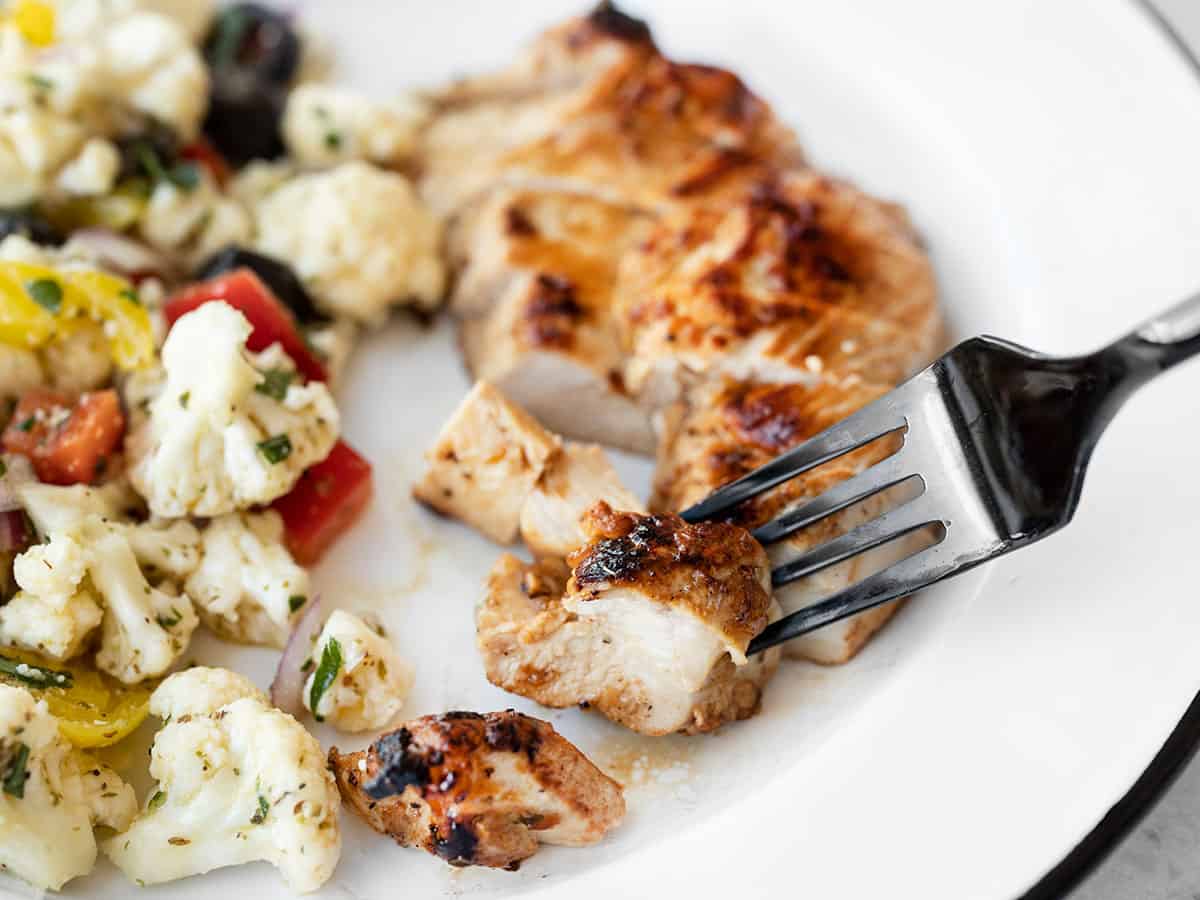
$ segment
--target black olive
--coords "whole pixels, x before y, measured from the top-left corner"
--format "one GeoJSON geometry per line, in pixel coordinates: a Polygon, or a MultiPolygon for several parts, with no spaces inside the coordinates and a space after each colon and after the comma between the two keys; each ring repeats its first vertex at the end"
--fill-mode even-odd
{"type": "Polygon", "coordinates": [[[243,165],[253,159],[274,159],[283,155],[285,149],[279,129],[287,96],[284,88],[262,82],[247,70],[235,69],[213,70],[209,109],[203,126],[204,132],[216,149],[235,166],[243,165]]]}
{"type": "Polygon", "coordinates": [[[275,11],[254,3],[240,3],[225,9],[216,19],[205,40],[203,51],[206,59],[212,70],[238,68],[253,72],[260,80],[283,87],[293,79],[300,62],[301,44],[287,17],[275,11]]]}
{"type": "Polygon", "coordinates": [[[16,208],[0,209],[0,240],[14,234],[22,235],[34,243],[45,246],[58,246],[64,243],[65,237],[45,219],[29,207],[16,208]]]}
{"type": "Polygon", "coordinates": [[[228,271],[244,267],[253,270],[280,301],[286,305],[300,322],[308,323],[328,320],[316,308],[308,292],[290,266],[280,260],[234,245],[229,245],[215,253],[202,263],[193,275],[194,280],[206,280],[228,271]]]}

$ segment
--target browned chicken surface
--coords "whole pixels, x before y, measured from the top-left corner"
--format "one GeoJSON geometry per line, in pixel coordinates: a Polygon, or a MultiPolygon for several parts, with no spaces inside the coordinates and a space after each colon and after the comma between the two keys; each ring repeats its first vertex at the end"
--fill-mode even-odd
{"type": "MultiPolygon", "coordinates": [[[[839,420],[927,363],[943,342],[935,276],[924,247],[903,209],[814,170],[770,107],[729,71],[670,60],[659,50],[647,25],[605,4],[548,31],[500,72],[461,81],[442,93],[423,147],[422,192],[448,219],[448,247],[456,276],[452,302],[469,366],[561,436],[659,455],[653,512],[675,512],[839,420]]],[[[557,706],[602,692],[607,676],[578,677],[558,657],[602,654],[576,593],[543,592],[535,603],[520,586],[581,541],[580,513],[590,496],[640,513],[594,457],[562,445],[502,486],[503,528],[461,508],[438,507],[508,541],[517,510],[521,534],[542,563],[533,569],[507,557],[497,565],[480,618],[480,641],[493,681],[557,706]]],[[[906,553],[907,541],[882,548],[781,589],[778,599],[788,611],[823,598],[906,553]]],[[[738,523],[755,526],[878,459],[876,447],[811,473],[744,510],[738,523]]],[[[796,654],[828,664],[851,658],[896,608],[892,604],[793,642],[796,654]]],[[[653,668],[613,694],[608,708],[640,730],[675,730],[696,706],[695,682],[649,727],[634,710],[665,683],[653,668]]],[[[769,550],[772,561],[782,562],[871,518],[897,499],[896,490],[841,512],[769,550]]],[[[739,710],[753,709],[769,666],[735,666],[736,653],[727,650],[730,673],[720,685],[740,684],[739,710]]],[[[426,482],[479,503],[479,484],[443,483],[451,473],[431,473],[426,482]]],[[[636,590],[642,601],[619,609],[670,609],[678,622],[698,622],[636,590]]],[[[679,627],[673,647],[706,631],[679,627]]],[[[740,717],[705,712],[706,721],[740,717]]]]}
{"type": "Polygon", "coordinates": [[[475,865],[513,869],[536,852],[540,843],[577,847],[595,843],[622,821],[626,808],[621,788],[546,722],[511,710],[486,714],[455,712],[415,719],[377,739],[367,750],[344,754],[332,747],[328,759],[345,802],[375,830],[392,838],[400,845],[422,848],[456,866],[475,865]]]}
{"type": "MultiPolygon", "coordinates": [[[[827,377],[814,384],[761,384],[722,379],[692,389],[666,413],[651,509],[681,510],[704,498],[713,490],[744,475],[832,425],[882,394],[887,388],[850,379],[840,382],[827,377]]],[[[813,497],[890,455],[898,446],[897,438],[877,442],[803,474],[740,508],[735,521],[751,529],[774,518],[790,506],[813,497]]],[[[910,553],[916,538],[894,542],[775,590],[775,595],[785,614],[824,598],[910,553]]],[[[848,661],[895,612],[896,603],[881,606],[788,642],[786,654],[828,664],[848,661]]],[[[773,563],[779,564],[827,541],[876,516],[907,495],[903,485],[834,514],[769,548],[773,563]]]]}
{"type": "Polygon", "coordinates": [[[688,525],[676,516],[650,516],[617,512],[601,502],[586,516],[585,527],[591,541],[571,557],[574,568],[552,558],[531,565],[505,553],[493,568],[484,602],[477,611],[477,637],[489,681],[554,708],[583,704],[636,731],[651,734],[706,732],[751,715],[760,707],[762,688],[778,666],[777,649],[747,659],[746,645],[778,612],[769,592],[768,563],[764,550],[740,527],[723,524],[688,525]]]}
{"type": "Polygon", "coordinates": [[[928,361],[940,339],[941,327],[932,268],[905,214],[896,207],[873,199],[844,183],[807,170],[773,174],[752,184],[737,197],[679,207],[660,222],[651,235],[623,257],[614,305],[616,317],[631,355],[625,374],[626,386],[656,407],[674,396],[686,375],[720,373],[782,381],[814,381],[824,370],[883,383],[894,383],[928,361]]]}
{"type": "Polygon", "coordinates": [[[590,14],[547,32],[505,72],[455,85],[441,99],[441,113],[424,135],[422,192],[433,209],[451,213],[481,193],[500,184],[549,187],[587,193],[647,210],[727,185],[757,166],[798,166],[804,161],[793,134],[735,74],[715,67],[677,63],[660,54],[646,25],[603,3],[590,14]]]}
{"type": "Polygon", "coordinates": [[[643,236],[651,221],[622,207],[584,196],[552,191],[501,189],[457,218],[449,230],[451,261],[458,274],[450,303],[459,318],[461,346],[473,377],[489,380],[551,429],[581,440],[598,441],[647,454],[655,443],[648,412],[624,391],[623,374],[626,356],[610,311],[619,258],[643,236]]]}

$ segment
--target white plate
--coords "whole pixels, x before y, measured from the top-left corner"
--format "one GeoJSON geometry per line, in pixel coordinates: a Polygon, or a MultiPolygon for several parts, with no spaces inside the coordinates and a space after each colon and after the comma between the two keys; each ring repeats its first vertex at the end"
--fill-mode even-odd
{"type": "MultiPolygon", "coordinates": [[[[1200,369],[1180,370],[1135,399],[1099,448],[1076,524],[1058,538],[919,598],[852,664],[835,670],[787,663],[769,689],[762,715],[708,738],[641,739],[581,710],[547,712],[487,685],[474,650],[472,612],[496,547],[414,506],[407,495],[423,449],[467,386],[445,323],[430,333],[400,319],[369,340],[352,364],[342,395],[346,435],[375,462],[379,491],[369,515],[315,576],[328,602],[378,613],[418,672],[411,715],[461,708],[491,710],[511,705],[542,715],[630,786],[628,821],[598,848],[545,850],[517,872],[455,871],[419,851],[397,849],[346,814],[344,858],[322,897],[385,898],[455,894],[601,897],[650,895],[741,896],[1012,898],[1029,887],[1084,837],[1144,770],[1200,687],[1196,650],[1200,619],[1193,571],[1200,489],[1194,466],[1200,369]]],[[[733,66],[797,125],[814,160],[908,206],[930,243],[956,333],[993,332],[1054,352],[1089,349],[1200,284],[1200,96],[1195,75],[1130,0],[1037,2],[691,0],[629,4],[650,18],[663,45],[675,55],[733,66]]],[[[348,2],[306,4],[300,14],[331,40],[345,79],[376,94],[503,62],[535,30],[579,9],[577,2],[348,2]]],[[[139,897],[288,896],[274,870],[256,864],[137,893],[139,897]]],[[[234,664],[268,682],[275,656],[206,642],[193,655],[234,664]]],[[[67,893],[98,898],[129,897],[130,887],[106,864],[67,893]]],[[[633,460],[627,470],[644,489],[649,466],[633,460]]]]}

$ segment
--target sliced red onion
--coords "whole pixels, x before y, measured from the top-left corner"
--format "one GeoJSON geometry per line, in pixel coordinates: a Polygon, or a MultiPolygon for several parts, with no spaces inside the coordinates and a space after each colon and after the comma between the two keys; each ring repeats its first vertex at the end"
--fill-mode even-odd
{"type": "Polygon", "coordinates": [[[0,553],[22,553],[32,545],[34,539],[28,518],[23,511],[18,509],[0,512],[0,553]]]}
{"type": "Polygon", "coordinates": [[[73,232],[67,248],[77,248],[89,255],[94,256],[103,268],[131,277],[166,276],[170,274],[171,265],[163,255],[134,239],[105,228],[88,228],[73,232]]]}
{"type": "Polygon", "coordinates": [[[302,691],[308,674],[301,668],[311,655],[315,640],[323,623],[320,611],[320,597],[314,596],[295,625],[280,660],[270,691],[270,698],[273,706],[298,718],[303,712],[302,691]]]}
{"type": "Polygon", "coordinates": [[[31,463],[26,457],[17,455],[8,455],[3,460],[5,472],[0,478],[0,513],[22,510],[22,504],[19,497],[19,490],[23,485],[36,482],[36,477],[31,463]]]}

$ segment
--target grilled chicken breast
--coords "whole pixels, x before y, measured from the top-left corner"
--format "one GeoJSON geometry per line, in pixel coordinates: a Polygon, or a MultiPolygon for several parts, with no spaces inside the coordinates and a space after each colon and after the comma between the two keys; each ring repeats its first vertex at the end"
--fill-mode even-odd
{"type": "Polygon", "coordinates": [[[746,659],[746,645],[779,611],[769,595],[766,552],[741,528],[722,524],[688,525],[674,516],[653,517],[615,511],[599,502],[584,519],[590,542],[570,557],[573,568],[551,558],[529,565],[506,553],[492,570],[485,599],[477,612],[477,637],[489,681],[554,708],[583,704],[636,731],[647,734],[707,732],[755,713],[760,705],[762,689],[778,665],[777,649],[746,659]]]}
{"type": "Polygon", "coordinates": [[[547,722],[510,711],[485,714],[454,712],[416,719],[380,737],[365,751],[343,754],[333,747],[328,759],[345,802],[375,830],[391,837],[402,846],[420,847],[456,866],[475,865],[513,869],[536,852],[540,843],[577,847],[595,843],[622,820],[626,809],[620,785],[605,775],[547,722]]]}
{"type": "MultiPolygon", "coordinates": [[[[457,276],[452,305],[461,322],[461,341],[472,373],[500,385],[544,424],[569,437],[644,451],[657,439],[659,468],[653,512],[675,512],[833,423],[925,364],[943,341],[934,274],[919,237],[902,209],[808,167],[793,135],[733,73],[666,59],[645,25],[603,2],[594,12],[546,32],[511,67],[458,83],[440,95],[437,116],[425,139],[422,189],[428,201],[450,217],[448,245],[457,276]]],[[[601,689],[556,664],[556,654],[592,653],[593,630],[580,622],[575,593],[532,602],[519,585],[545,568],[500,561],[481,618],[481,643],[497,684],[520,685],[540,679],[535,693],[558,705],[601,689]],[[576,682],[553,689],[550,672],[576,682]],[[538,638],[507,646],[517,632],[538,638]]],[[[558,557],[579,540],[578,509],[610,479],[590,476],[582,451],[553,452],[539,474],[513,482],[502,533],[512,536],[511,510],[523,509],[521,528],[537,556],[558,557]],[[559,468],[584,488],[550,487],[559,468]]],[[[754,526],[871,463],[879,447],[861,451],[781,488],[745,509],[739,523],[754,526]]],[[[827,595],[907,552],[905,540],[783,588],[778,598],[789,611],[827,595]]],[[[846,661],[893,612],[893,604],[793,642],[792,652],[823,662],[846,661]]],[[[769,551],[774,561],[787,558],[873,517],[902,492],[892,491],[831,517],[769,551]]],[[[609,706],[637,710],[638,696],[653,682],[609,706]]],[[[755,669],[735,666],[739,679],[753,687],[755,669]]],[[[684,717],[685,700],[678,701],[663,721],[684,717]]],[[[606,498],[638,512],[626,496],[606,498]]]]}
{"type": "Polygon", "coordinates": [[[457,219],[448,231],[452,265],[458,273],[450,305],[459,318],[462,349],[473,377],[490,380],[550,429],[575,439],[601,442],[642,453],[653,452],[654,441],[648,411],[627,394],[622,383],[625,358],[611,314],[611,300],[619,259],[648,229],[650,218],[593,198],[552,191],[505,189],[494,192],[457,219]]]}
{"type": "MultiPolygon", "coordinates": [[[[666,414],[651,508],[656,511],[685,509],[717,488],[744,475],[833,424],[885,392],[887,388],[850,378],[842,382],[826,378],[815,384],[761,384],[722,379],[693,388],[666,414]]],[[[805,473],[739,509],[735,521],[748,528],[757,527],[799,502],[814,497],[896,451],[898,440],[882,440],[805,473]]],[[[785,614],[811,604],[910,554],[920,542],[914,534],[777,589],[774,594],[785,614]]],[[[848,661],[898,608],[898,602],[880,606],[791,641],[785,647],[786,654],[828,664],[848,661]]],[[[902,485],[825,518],[770,548],[772,563],[782,563],[869,520],[908,496],[912,487],[902,485]]]]}
{"type": "Polygon", "coordinates": [[[561,452],[552,457],[522,508],[520,516],[520,536],[536,557],[554,557],[564,559],[587,542],[583,521],[584,515],[597,501],[605,501],[613,508],[635,512],[646,512],[643,503],[624,487],[603,449],[595,445],[567,443],[561,452]]]}
{"type": "Polygon", "coordinates": [[[413,489],[414,497],[441,513],[464,521],[500,543],[510,543],[517,537],[521,508],[541,476],[549,458],[558,450],[560,441],[489,383],[481,381],[470,391],[445,426],[433,446],[426,453],[427,471],[413,489]]]}
{"type": "Polygon", "coordinates": [[[845,183],[808,170],[770,174],[735,197],[683,206],[664,216],[651,235],[623,258],[613,306],[631,356],[625,374],[626,387],[654,407],[673,399],[686,375],[720,372],[740,378],[814,382],[824,370],[887,384],[897,382],[928,361],[942,338],[933,270],[908,220],[899,208],[873,199],[845,183]]]}
{"type": "Polygon", "coordinates": [[[646,25],[603,3],[590,14],[544,34],[507,72],[458,84],[440,98],[440,111],[423,140],[423,196],[434,209],[449,213],[495,185],[535,185],[584,193],[651,210],[726,185],[757,166],[799,166],[804,160],[793,134],[735,74],[714,67],[676,63],[660,54],[646,25]]]}

